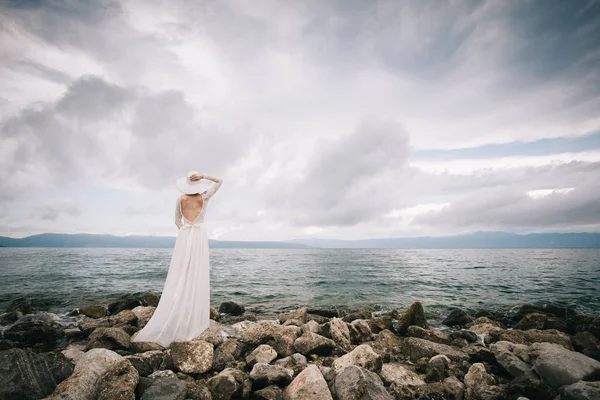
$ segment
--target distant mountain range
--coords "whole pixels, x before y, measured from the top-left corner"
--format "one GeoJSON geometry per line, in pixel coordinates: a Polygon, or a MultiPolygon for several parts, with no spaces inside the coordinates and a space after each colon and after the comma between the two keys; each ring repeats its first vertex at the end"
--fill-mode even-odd
{"type": "MultiPolygon", "coordinates": [[[[352,240],[310,238],[284,241],[231,241],[209,240],[210,248],[376,248],[431,249],[470,248],[600,248],[600,233],[548,233],[523,235],[503,232],[478,232],[470,234],[441,237],[416,237],[352,240]]],[[[174,246],[175,237],[153,236],[126,236],[83,234],[60,234],[46,233],[18,239],[5,237],[0,237],[0,247],[83,247],[162,248],[170,248],[174,246]]]]}

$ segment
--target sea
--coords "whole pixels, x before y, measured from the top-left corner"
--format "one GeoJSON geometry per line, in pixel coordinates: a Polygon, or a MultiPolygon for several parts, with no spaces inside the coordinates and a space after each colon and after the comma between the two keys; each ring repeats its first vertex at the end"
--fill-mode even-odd
{"type": "MultiPolygon", "coordinates": [[[[600,315],[600,249],[445,249],[441,250],[371,249],[210,249],[211,305],[217,308],[224,301],[236,301],[255,313],[274,314],[302,306],[349,309],[359,307],[373,307],[379,311],[401,310],[417,300],[423,304],[429,319],[440,320],[454,307],[470,310],[489,309],[507,309],[521,303],[540,304],[549,303],[571,307],[583,314],[600,315]]],[[[162,292],[172,252],[170,248],[0,248],[0,313],[14,300],[20,298],[30,299],[40,308],[57,313],[64,313],[87,304],[107,304],[122,296],[151,290],[162,292]]]]}

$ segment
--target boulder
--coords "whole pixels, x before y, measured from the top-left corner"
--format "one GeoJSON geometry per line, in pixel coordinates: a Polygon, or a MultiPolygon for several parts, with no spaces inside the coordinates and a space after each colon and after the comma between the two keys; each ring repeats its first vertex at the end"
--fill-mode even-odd
{"type": "Polygon", "coordinates": [[[329,329],[330,337],[339,347],[344,352],[348,351],[352,348],[350,335],[350,331],[347,323],[342,319],[337,317],[333,317],[330,322],[329,329]]]}
{"type": "Polygon", "coordinates": [[[218,374],[218,375],[211,378],[206,382],[212,396],[212,400],[230,400],[230,399],[242,397],[241,394],[245,377],[243,372],[237,369],[231,368],[227,368],[218,374]]]}
{"type": "Polygon", "coordinates": [[[270,346],[266,344],[261,344],[254,349],[246,358],[246,361],[250,367],[259,362],[268,364],[272,361],[277,358],[277,352],[270,346]]]}
{"type": "Polygon", "coordinates": [[[548,317],[546,314],[538,313],[530,313],[526,315],[516,324],[514,328],[522,330],[535,329],[541,330],[544,329],[548,317]]]}
{"type": "Polygon", "coordinates": [[[223,333],[222,335],[223,328],[221,324],[213,320],[209,319],[209,325],[207,329],[206,329],[196,338],[193,340],[203,340],[207,342],[212,343],[215,347],[220,345],[224,340],[223,333]]]}
{"type": "Polygon", "coordinates": [[[365,320],[361,319],[359,320],[367,322],[372,332],[377,333],[385,329],[393,330],[393,326],[392,317],[389,315],[382,315],[365,320]]]}
{"type": "Polygon", "coordinates": [[[90,336],[85,351],[96,348],[103,348],[111,350],[128,350],[131,346],[131,340],[128,334],[120,328],[99,328],[94,330],[90,336]]]}
{"type": "Polygon", "coordinates": [[[216,371],[221,371],[227,367],[231,367],[240,357],[243,350],[243,345],[236,339],[227,339],[219,346],[218,346],[214,352],[212,368],[216,371]]]}
{"type": "Polygon", "coordinates": [[[166,349],[163,346],[158,343],[152,342],[140,342],[134,341],[135,336],[131,336],[131,346],[130,350],[134,353],[144,353],[150,351],[158,350],[162,351],[166,349]]]}
{"type": "Polygon", "coordinates": [[[172,360],[175,368],[180,371],[186,373],[201,374],[210,370],[212,366],[214,347],[212,343],[209,343],[202,340],[193,340],[195,341],[181,342],[173,342],[170,347],[172,360]]]}
{"type": "MultiPolygon", "coordinates": [[[[370,341],[372,339],[373,333],[371,326],[367,320],[361,319],[357,319],[352,321],[349,325],[350,334],[351,338],[351,342],[355,344],[359,344],[366,341],[370,341]]],[[[377,333],[383,330],[378,328],[376,329],[377,333]]],[[[388,329],[393,329],[392,327],[388,329]]]]}
{"type": "Polygon", "coordinates": [[[128,310],[123,310],[119,312],[115,315],[109,317],[109,320],[113,326],[130,325],[137,325],[137,317],[135,313],[131,310],[127,309],[128,310]]]}
{"type": "Polygon", "coordinates": [[[321,325],[314,320],[309,320],[309,321],[301,326],[302,332],[303,333],[307,331],[310,331],[314,333],[321,334],[322,334],[322,329],[321,325]]]}
{"type": "Polygon", "coordinates": [[[80,345],[72,344],[68,346],[66,346],[68,347],[60,352],[64,356],[74,364],[76,364],[84,357],[85,353],[83,350],[85,350],[85,345],[80,345]]]}
{"type": "Polygon", "coordinates": [[[447,356],[441,354],[433,357],[429,360],[427,368],[426,379],[427,382],[440,382],[445,380],[448,375],[448,373],[451,361],[447,356]]]}
{"type": "Polygon", "coordinates": [[[161,369],[165,357],[163,352],[159,350],[155,350],[142,353],[126,356],[125,357],[136,369],[138,371],[139,375],[145,377],[150,375],[154,372],[161,369]]]}
{"type": "Polygon", "coordinates": [[[529,376],[533,377],[533,373],[528,363],[529,361],[529,357],[527,353],[528,349],[527,345],[520,345],[505,341],[501,341],[490,345],[490,350],[494,356],[497,363],[515,378],[523,376],[529,376]],[[523,359],[516,355],[515,353],[519,354],[519,350],[523,359]]]}
{"type": "Polygon", "coordinates": [[[600,362],[577,352],[567,350],[561,345],[550,343],[535,343],[529,347],[532,355],[535,360],[533,364],[533,370],[549,385],[554,388],[572,384],[580,380],[600,380],[600,362]]]}
{"type": "Polygon", "coordinates": [[[283,400],[333,400],[333,398],[326,382],[321,372],[317,366],[312,363],[299,373],[296,377],[286,388],[283,393],[283,400]]]}
{"type": "Polygon", "coordinates": [[[311,308],[309,307],[307,311],[308,313],[325,317],[330,318],[339,316],[339,313],[337,309],[331,309],[315,308],[311,308]]]}
{"type": "Polygon", "coordinates": [[[571,340],[568,334],[552,329],[546,330],[531,329],[527,330],[511,329],[501,330],[490,333],[492,341],[506,341],[514,343],[529,345],[544,342],[558,344],[569,350],[572,350],[571,340]]]}
{"type": "Polygon", "coordinates": [[[336,359],[333,363],[332,367],[337,374],[345,367],[351,365],[357,365],[374,372],[380,372],[382,365],[382,359],[380,355],[373,351],[373,349],[367,344],[361,344],[350,352],[336,359]]]}
{"type": "Polygon", "coordinates": [[[425,329],[415,325],[413,325],[408,327],[407,331],[407,335],[411,337],[415,337],[420,338],[434,342],[444,344],[451,344],[452,340],[450,336],[447,332],[437,329],[425,329]]]}
{"type": "Polygon", "coordinates": [[[44,313],[34,314],[26,315],[21,318],[4,332],[4,338],[21,344],[28,347],[38,346],[47,349],[53,349],[56,345],[57,341],[65,336],[64,330],[63,326],[59,323],[57,317],[52,314],[44,313]]]}
{"type": "Polygon", "coordinates": [[[136,307],[141,305],[141,302],[137,298],[133,297],[128,297],[121,299],[109,304],[108,306],[108,310],[111,315],[114,315],[124,310],[130,310],[136,307]]]}
{"type": "Polygon", "coordinates": [[[506,398],[505,388],[497,385],[494,377],[487,372],[483,364],[479,363],[475,363],[470,368],[464,378],[465,390],[465,400],[498,400],[506,398]]]}
{"type": "MultiPolygon", "coordinates": [[[[123,361],[127,362],[124,358],[113,351],[101,348],[90,349],[81,360],[77,364],[72,375],[58,385],[52,394],[47,399],[51,400],[66,399],[97,399],[101,388],[105,388],[103,381],[103,377],[107,376],[112,370],[124,370],[123,361]]],[[[137,385],[137,380],[134,380],[137,385]]]]}
{"type": "Polygon", "coordinates": [[[279,313],[278,318],[282,324],[289,320],[299,320],[303,324],[307,322],[307,307],[302,307],[293,311],[284,313],[279,313]]]}
{"type": "Polygon", "coordinates": [[[595,400],[600,399],[600,382],[590,382],[580,381],[560,388],[560,400],[595,400]]]}
{"type": "Polygon", "coordinates": [[[143,392],[141,396],[141,400],[184,400],[187,392],[187,386],[186,382],[179,379],[177,377],[172,371],[167,370],[165,371],[158,371],[149,376],[149,385],[143,392]]]}
{"type": "Polygon", "coordinates": [[[263,363],[256,363],[253,367],[250,373],[250,378],[253,382],[253,388],[263,388],[272,384],[282,387],[288,385],[292,380],[294,372],[292,369],[283,367],[279,365],[274,365],[263,363]]]}
{"type": "Polygon", "coordinates": [[[86,336],[90,335],[94,330],[103,327],[112,327],[112,322],[106,317],[98,319],[86,318],[79,322],[78,326],[82,333],[86,336]]]}
{"type": "Polygon", "coordinates": [[[409,386],[413,387],[425,385],[427,383],[420,376],[401,364],[394,362],[390,363],[384,363],[379,374],[382,380],[388,385],[396,384],[403,386],[409,386]]]}
{"type": "Polygon", "coordinates": [[[142,307],[143,306],[157,307],[160,300],[160,294],[156,292],[150,291],[151,292],[144,293],[141,298],[142,307]]]}
{"type": "Polygon", "coordinates": [[[275,322],[262,320],[255,323],[246,324],[242,327],[241,336],[242,341],[251,346],[262,344],[269,344],[275,349],[280,356],[289,356],[297,351],[294,347],[294,342],[301,332],[300,328],[296,326],[281,326],[275,322]]]}
{"type": "Polygon", "coordinates": [[[289,368],[293,370],[295,377],[299,373],[308,365],[307,360],[305,356],[299,353],[296,353],[292,355],[275,361],[273,365],[279,365],[285,368],[289,368]]]}
{"type": "Polygon", "coordinates": [[[60,353],[35,353],[30,349],[20,349],[16,348],[0,352],[0,399],[39,399],[51,394],[60,382],[70,376],[74,368],[74,364],[60,353]]]}
{"type": "Polygon", "coordinates": [[[332,386],[336,400],[354,400],[358,399],[371,400],[395,400],[385,388],[381,379],[376,373],[356,365],[350,365],[343,368],[336,376],[332,386]]]}
{"type": "Polygon", "coordinates": [[[123,359],[111,368],[107,373],[103,375],[99,382],[98,389],[97,400],[109,400],[122,399],[135,400],[135,390],[139,380],[138,372],[128,360],[123,359]]]}
{"type": "Polygon", "coordinates": [[[153,314],[157,307],[151,306],[137,306],[130,311],[136,316],[137,322],[137,326],[140,330],[146,325],[151,318],[153,314]]]}
{"type": "Polygon", "coordinates": [[[451,360],[457,362],[461,360],[469,360],[469,355],[463,351],[450,346],[429,341],[424,339],[410,337],[405,339],[404,339],[401,345],[401,352],[408,357],[411,361],[415,362],[421,358],[425,357],[430,358],[436,355],[441,354],[446,355],[451,360]]]}
{"type": "Polygon", "coordinates": [[[425,329],[429,329],[425,316],[423,307],[420,302],[416,301],[410,305],[398,319],[398,332],[401,334],[406,334],[409,326],[414,325],[419,326],[425,329]]]}
{"type": "Polygon", "coordinates": [[[236,316],[237,315],[242,315],[245,311],[245,309],[243,305],[237,303],[232,301],[227,301],[229,302],[222,302],[219,308],[219,313],[224,313],[236,316]]]}
{"type": "Polygon", "coordinates": [[[80,313],[88,317],[97,319],[100,318],[106,317],[108,312],[107,308],[103,306],[93,305],[88,305],[81,307],[79,310],[80,313]]]}
{"type": "Polygon", "coordinates": [[[471,317],[464,311],[458,308],[454,308],[450,313],[441,323],[447,326],[463,326],[473,321],[471,317]]]}
{"type": "Polygon", "coordinates": [[[267,387],[253,392],[253,399],[258,400],[283,400],[283,393],[282,389],[275,385],[271,385],[267,387]]]}
{"type": "Polygon", "coordinates": [[[311,354],[326,355],[330,355],[337,344],[331,339],[325,337],[311,331],[307,330],[299,337],[294,342],[294,349],[300,353],[306,355],[311,354]]]}
{"type": "Polygon", "coordinates": [[[220,314],[217,310],[216,308],[211,306],[210,309],[210,314],[209,318],[213,320],[218,321],[220,320],[220,314]]]}

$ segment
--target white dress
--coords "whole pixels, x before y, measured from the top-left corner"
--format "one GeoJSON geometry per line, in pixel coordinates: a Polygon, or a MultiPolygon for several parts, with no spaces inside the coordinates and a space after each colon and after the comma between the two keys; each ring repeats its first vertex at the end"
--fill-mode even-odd
{"type": "Polygon", "coordinates": [[[209,327],[210,305],[210,278],[208,238],[204,223],[204,218],[209,200],[222,184],[222,179],[209,176],[204,177],[215,182],[202,194],[203,200],[202,210],[194,221],[187,220],[183,215],[180,196],[176,201],[175,223],[179,229],[163,291],[158,305],[152,317],[142,330],[138,332],[134,342],[156,342],[167,348],[172,342],[193,340],[209,327]]]}

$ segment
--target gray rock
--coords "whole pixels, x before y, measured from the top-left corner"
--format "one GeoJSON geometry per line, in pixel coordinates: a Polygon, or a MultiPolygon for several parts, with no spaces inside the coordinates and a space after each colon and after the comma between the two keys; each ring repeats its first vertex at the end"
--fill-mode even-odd
{"type": "Polygon", "coordinates": [[[372,317],[372,318],[365,320],[368,324],[372,332],[377,333],[381,331],[386,329],[393,330],[393,323],[391,315],[382,315],[380,316],[372,317]]]}
{"type": "Polygon", "coordinates": [[[85,318],[80,322],[78,326],[85,336],[89,335],[95,330],[102,327],[111,327],[112,323],[107,317],[97,319],[85,318]]]}
{"type": "Polygon", "coordinates": [[[300,353],[306,355],[311,354],[326,355],[330,355],[337,344],[333,340],[320,335],[309,330],[306,330],[303,334],[294,341],[294,349],[300,353]]]}
{"type": "Polygon", "coordinates": [[[451,312],[441,323],[448,326],[458,326],[465,325],[472,322],[472,318],[464,311],[458,308],[454,308],[451,312]]]}
{"type": "Polygon", "coordinates": [[[331,393],[325,380],[319,369],[316,365],[312,364],[308,366],[288,385],[283,393],[283,400],[333,400],[331,393]]]}
{"type": "Polygon", "coordinates": [[[533,366],[533,370],[549,385],[554,388],[558,388],[565,385],[569,385],[580,380],[600,380],[600,362],[577,352],[570,351],[557,344],[549,343],[535,343],[529,347],[532,355],[535,359],[533,366]]]}
{"type": "Polygon", "coordinates": [[[129,335],[121,328],[96,328],[89,337],[89,340],[85,350],[97,348],[103,348],[111,350],[128,350],[131,346],[131,340],[129,335]]]}
{"type": "Polygon", "coordinates": [[[355,365],[351,365],[342,369],[336,376],[332,386],[336,400],[354,400],[358,399],[365,400],[395,400],[385,388],[379,376],[375,373],[361,367],[355,365]]]}
{"type": "Polygon", "coordinates": [[[447,389],[452,399],[461,399],[464,397],[465,385],[455,376],[448,376],[443,382],[447,389]]]}
{"type": "Polygon", "coordinates": [[[486,372],[484,365],[480,363],[475,363],[470,368],[464,378],[465,390],[465,400],[497,400],[505,398],[506,393],[503,387],[496,385],[496,382],[493,376],[486,372]]]}
{"type": "Polygon", "coordinates": [[[299,353],[296,353],[292,355],[275,361],[273,365],[279,365],[285,368],[289,368],[293,370],[295,377],[299,373],[308,365],[307,360],[305,356],[299,353]]]}
{"type": "Polygon", "coordinates": [[[51,394],[60,382],[70,376],[74,368],[74,364],[60,353],[35,353],[30,349],[12,349],[0,352],[0,399],[39,399],[51,394]]]}
{"type": "MultiPolygon", "coordinates": [[[[349,325],[352,343],[358,344],[372,339],[373,333],[371,326],[367,320],[361,319],[357,319],[352,321],[349,325]]],[[[377,332],[379,332],[383,329],[378,329],[377,332]]]]}
{"type": "Polygon", "coordinates": [[[458,331],[456,331],[451,333],[450,336],[452,339],[461,338],[466,340],[470,343],[478,341],[478,337],[476,333],[470,330],[466,329],[462,329],[458,331]]]}
{"type": "Polygon", "coordinates": [[[236,397],[241,397],[241,393],[243,388],[243,383],[245,379],[244,373],[237,369],[231,368],[227,368],[222,371],[216,376],[211,378],[206,382],[212,396],[212,400],[229,400],[236,397]]]}
{"type": "Polygon", "coordinates": [[[600,399],[600,382],[590,382],[581,381],[565,386],[560,389],[561,400],[596,400],[600,399]]]}
{"type": "Polygon", "coordinates": [[[141,298],[141,300],[142,306],[146,306],[157,307],[160,300],[160,295],[159,293],[150,291],[150,292],[145,293],[141,298]]]}
{"type": "Polygon", "coordinates": [[[540,330],[545,328],[545,325],[548,318],[546,314],[538,313],[529,313],[522,318],[517,324],[514,328],[524,330],[532,329],[536,329],[540,330]]]}
{"type": "Polygon", "coordinates": [[[461,360],[468,360],[469,358],[468,354],[460,350],[450,346],[429,341],[424,339],[409,337],[404,340],[401,345],[402,353],[407,356],[408,356],[411,361],[415,362],[421,358],[425,357],[430,358],[439,354],[444,354],[451,360],[457,362],[461,360]]]}
{"type": "Polygon", "coordinates": [[[39,346],[48,349],[52,349],[56,346],[56,342],[65,336],[64,329],[53,314],[42,313],[36,314],[25,315],[16,322],[4,332],[4,338],[16,342],[20,343],[28,347],[39,346]]]}
{"type": "Polygon", "coordinates": [[[409,386],[413,387],[425,385],[426,383],[419,375],[413,372],[403,365],[395,362],[390,363],[384,363],[379,374],[382,380],[388,385],[396,384],[402,386],[409,386]]]}
{"type": "Polygon", "coordinates": [[[137,317],[135,313],[131,310],[123,310],[114,315],[107,317],[113,326],[128,325],[132,325],[132,326],[137,324],[137,317]]]}
{"type": "Polygon", "coordinates": [[[175,374],[171,371],[158,371],[150,375],[151,382],[149,387],[145,389],[141,397],[141,400],[184,400],[187,392],[187,384],[185,381],[179,380],[175,374]]]}
{"type": "Polygon", "coordinates": [[[262,388],[274,384],[281,387],[289,384],[292,380],[294,372],[292,369],[283,367],[278,365],[274,365],[263,363],[256,363],[253,367],[250,373],[250,378],[253,382],[253,387],[258,388],[262,388]]]}
{"type": "Polygon", "coordinates": [[[135,334],[131,339],[132,341],[130,350],[135,353],[144,353],[150,351],[158,350],[162,351],[166,349],[163,346],[158,343],[152,342],[140,342],[134,341],[135,337],[135,334]]]}
{"type": "Polygon", "coordinates": [[[181,342],[173,342],[170,347],[171,351],[171,355],[175,368],[180,371],[186,373],[202,374],[210,370],[213,360],[214,347],[212,343],[209,343],[202,340],[193,340],[195,341],[181,342]]]}
{"type": "Polygon", "coordinates": [[[80,313],[88,317],[97,319],[100,318],[106,317],[108,312],[107,308],[103,306],[93,305],[88,305],[81,307],[79,310],[80,313]]]}
{"type": "Polygon", "coordinates": [[[277,352],[270,346],[266,344],[261,344],[254,349],[246,358],[246,361],[250,367],[259,362],[268,364],[272,361],[277,358],[277,352]]]}
{"type": "Polygon", "coordinates": [[[314,333],[321,334],[322,334],[322,328],[320,324],[314,320],[309,320],[308,322],[303,325],[302,326],[302,332],[310,331],[314,333]]]}
{"type": "Polygon", "coordinates": [[[283,357],[291,355],[297,351],[294,347],[294,342],[301,332],[300,328],[296,326],[281,326],[275,322],[262,320],[252,324],[242,325],[241,332],[242,341],[251,346],[261,344],[269,344],[276,350],[279,355],[283,357]]]}
{"type": "Polygon", "coordinates": [[[444,381],[447,376],[451,361],[447,356],[441,354],[433,357],[429,360],[427,369],[426,380],[428,382],[439,382],[444,381]]]}
{"type": "Polygon", "coordinates": [[[398,321],[398,332],[401,334],[406,334],[409,326],[414,325],[419,326],[425,329],[429,329],[424,313],[423,305],[418,301],[411,304],[407,310],[405,310],[403,314],[399,316],[398,321]]]}
{"type": "Polygon", "coordinates": [[[243,305],[237,303],[232,301],[227,301],[229,302],[223,302],[219,307],[219,313],[226,313],[232,315],[242,315],[245,311],[245,309],[243,305]]]}
{"type": "Polygon", "coordinates": [[[137,327],[141,329],[146,325],[151,318],[156,308],[152,306],[139,306],[132,309],[132,313],[136,316],[137,320],[137,327]]]}
{"type": "Polygon", "coordinates": [[[135,400],[135,389],[139,380],[139,375],[137,371],[129,361],[125,359],[123,359],[111,368],[107,373],[103,375],[99,383],[98,388],[97,400],[113,400],[117,399],[130,400],[135,400]]]}
{"type": "Polygon", "coordinates": [[[203,340],[207,342],[212,343],[216,347],[223,343],[224,339],[222,332],[223,332],[223,326],[219,323],[209,318],[209,325],[207,329],[206,329],[197,337],[193,340],[203,340]]]}
{"type": "Polygon", "coordinates": [[[425,329],[415,325],[413,325],[408,327],[407,331],[407,335],[411,337],[415,337],[424,339],[433,342],[450,345],[452,341],[451,337],[447,332],[437,329],[425,329]]]}
{"type": "Polygon", "coordinates": [[[216,371],[220,371],[224,369],[229,366],[230,368],[240,357],[243,349],[243,345],[236,339],[226,339],[222,344],[218,346],[214,352],[212,368],[216,371]]]}
{"type": "Polygon", "coordinates": [[[307,322],[307,307],[302,307],[293,311],[284,313],[279,313],[278,318],[282,324],[289,320],[293,319],[298,320],[303,324],[307,322]]]}
{"type": "Polygon", "coordinates": [[[516,349],[526,347],[525,345],[519,345],[504,341],[501,341],[490,345],[490,350],[493,354],[498,364],[502,367],[515,378],[523,376],[527,376],[534,377],[531,368],[528,363],[523,360],[513,353],[516,349]]]}
{"type": "Polygon", "coordinates": [[[347,322],[340,318],[335,317],[330,320],[329,330],[331,339],[344,351],[348,351],[352,348],[349,328],[348,327],[347,322]]]}
{"type": "Polygon", "coordinates": [[[374,351],[368,344],[361,344],[350,352],[336,359],[333,363],[332,367],[337,373],[346,366],[353,365],[357,365],[374,372],[380,372],[382,365],[382,357],[374,351]]]}
{"type": "Polygon", "coordinates": [[[282,389],[275,385],[270,385],[270,386],[253,392],[253,398],[257,400],[283,400],[283,393],[282,389]]]}
{"type": "Polygon", "coordinates": [[[114,315],[124,310],[130,310],[142,304],[137,298],[133,297],[126,297],[128,298],[121,299],[112,303],[108,305],[108,310],[111,315],[114,315]]]}
{"type": "Polygon", "coordinates": [[[152,351],[130,355],[125,357],[136,369],[138,371],[139,375],[145,377],[160,369],[164,361],[164,353],[159,350],[152,351]]]}

